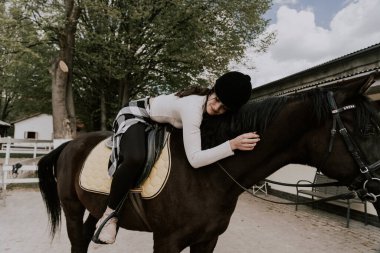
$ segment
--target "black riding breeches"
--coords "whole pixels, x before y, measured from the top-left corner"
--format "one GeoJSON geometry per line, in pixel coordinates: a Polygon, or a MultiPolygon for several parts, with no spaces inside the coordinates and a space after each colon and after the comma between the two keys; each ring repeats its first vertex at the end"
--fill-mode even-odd
{"type": "Polygon", "coordinates": [[[128,128],[128,129],[123,135],[120,142],[118,167],[113,175],[113,179],[110,193],[108,206],[113,209],[117,209],[116,208],[128,191],[134,187],[142,172],[146,159],[146,138],[145,131],[146,125],[142,123],[136,123],[128,128]]]}

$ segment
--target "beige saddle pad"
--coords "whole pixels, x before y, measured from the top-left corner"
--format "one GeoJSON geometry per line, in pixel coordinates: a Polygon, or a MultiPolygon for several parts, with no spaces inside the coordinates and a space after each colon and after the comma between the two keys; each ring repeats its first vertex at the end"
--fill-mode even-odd
{"type": "MultiPolygon", "coordinates": [[[[112,179],[108,174],[108,161],[112,150],[106,146],[107,139],[98,144],[90,153],[85,161],[81,171],[79,183],[83,190],[108,195],[110,190],[112,179]]],[[[150,174],[144,181],[137,190],[141,192],[141,196],[146,199],[151,199],[157,196],[161,191],[165,185],[169,175],[171,166],[170,155],[170,150],[169,145],[170,137],[169,135],[167,141],[157,161],[154,165],[150,174]]]]}

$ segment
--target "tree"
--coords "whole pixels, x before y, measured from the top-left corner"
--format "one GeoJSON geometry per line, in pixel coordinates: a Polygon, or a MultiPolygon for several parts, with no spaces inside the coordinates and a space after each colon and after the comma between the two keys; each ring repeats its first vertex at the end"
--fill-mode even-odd
{"type": "Polygon", "coordinates": [[[72,87],[73,71],[73,57],[75,45],[75,35],[77,23],[80,13],[79,0],[66,0],[62,1],[54,0],[50,1],[40,0],[31,1],[23,0],[12,0],[25,7],[24,17],[29,19],[39,27],[41,33],[48,38],[50,46],[56,50],[56,56],[51,59],[51,68],[50,66],[51,81],[53,122],[54,130],[54,138],[71,138],[76,136],[76,121],[74,104],[72,87]]]}
{"type": "Polygon", "coordinates": [[[1,93],[0,106],[0,119],[5,121],[14,119],[36,112],[51,112],[50,99],[45,99],[41,100],[41,97],[50,97],[50,88],[44,65],[44,60],[51,50],[43,43],[41,43],[37,27],[28,19],[23,16],[24,12],[23,8],[15,3],[7,2],[7,6],[5,3],[0,3],[0,46],[0,89],[1,93]]]}
{"type": "MultiPolygon", "coordinates": [[[[271,42],[272,34],[263,34],[268,21],[261,17],[270,6],[270,0],[199,0],[195,1],[187,0],[111,0],[49,0],[8,0],[20,13],[20,17],[32,26],[37,35],[32,41],[50,47],[47,51],[33,50],[42,62],[50,62],[52,101],[54,124],[54,137],[59,138],[75,136],[76,126],[76,112],[92,129],[98,129],[100,124],[104,129],[111,124],[116,112],[121,105],[132,99],[149,95],[170,92],[192,84],[208,85],[214,78],[227,70],[229,62],[239,60],[247,47],[254,47],[258,50],[263,50],[271,42]]],[[[29,47],[24,44],[19,47],[26,51],[29,47]]],[[[23,26],[25,35],[29,26],[23,26]]],[[[26,64],[25,68],[34,69],[26,64]]]]}
{"type": "MultiPolygon", "coordinates": [[[[269,8],[270,1],[235,0],[217,1],[163,0],[158,1],[144,0],[139,1],[125,0],[106,1],[98,0],[84,3],[82,15],[79,21],[78,27],[77,50],[75,56],[76,68],[75,72],[77,77],[74,85],[81,90],[81,101],[90,101],[83,96],[97,96],[99,102],[106,103],[109,108],[117,108],[126,103],[129,99],[171,91],[193,84],[209,85],[208,78],[217,76],[226,70],[229,62],[233,60],[238,61],[247,47],[253,46],[260,50],[264,49],[270,42],[273,34],[266,34],[260,38],[268,22],[262,18],[262,14],[269,8]]],[[[115,113],[112,109],[108,117],[103,110],[103,118],[113,118],[115,113]]],[[[103,105],[96,108],[108,108],[103,105]]]]}
{"type": "Polygon", "coordinates": [[[52,80],[52,103],[53,115],[54,137],[57,138],[71,138],[76,136],[76,119],[72,87],[73,69],[73,57],[75,45],[75,38],[76,28],[80,12],[80,8],[78,2],[75,0],[65,0],[64,2],[65,12],[64,10],[65,17],[64,22],[59,24],[57,34],[58,36],[59,54],[54,60],[51,68],[52,80]]]}

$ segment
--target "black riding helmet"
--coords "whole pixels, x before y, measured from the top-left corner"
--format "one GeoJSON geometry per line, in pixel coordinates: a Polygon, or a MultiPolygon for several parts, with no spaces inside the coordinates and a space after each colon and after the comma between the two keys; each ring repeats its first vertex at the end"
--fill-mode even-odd
{"type": "Polygon", "coordinates": [[[217,79],[214,86],[215,92],[220,101],[229,109],[233,111],[237,110],[248,101],[251,95],[252,88],[250,80],[251,80],[250,76],[244,74],[236,71],[231,71],[233,72],[228,72],[223,75],[217,79]]]}

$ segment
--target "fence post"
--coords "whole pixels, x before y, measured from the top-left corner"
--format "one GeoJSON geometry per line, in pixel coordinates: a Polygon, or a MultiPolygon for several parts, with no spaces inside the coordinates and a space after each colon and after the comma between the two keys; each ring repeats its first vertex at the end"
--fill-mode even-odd
{"type": "Polygon", "coordinates": [[[6,203],[6,184],[8,172],[5,169],[4,171],[4,167],[8,165],[9,164],[10,156],[11,139],[12,138],[8,136],[7,138],[6,147],[6,151],[5,160],[2,166],[1,175],[2,173],[2,192],[3,204],[5,207],[6,203]]]}
{"type": "Polygon", "coordinates": [[[33,158],[36,158],[37,156],[37,142],[35,142],[34,145],[33,158]]]}
{"type": "Polygon", "coordinates": [[[4,169],[5,166],[9,165],[10,155],[11,144],[12,140],[11,137],[8,136],[7,138],[6,153],[5,160],[2,169],[3,179],[3,183],[2,188],[3,186],[4,199],[5,201],[6,195],[6,187],[8,172],[5,170],[4,169]]]}
{"type": "Polygon", "coordinates": [[[5,184],[4,165],[2,165],[1,168],[1,174],[2,182],[1,180],[2,185],[1,183],[2,188],[0,197],[1,197],[2,200],[3,198],[3,206],[7,205],[5,203],[5,197],[6,199],[5,192],[5,184]]]}
{"type": "Polygon", "coordinates": [[[5,176],[4,165],[3,165],[1,169],[2,181],[2,189],[1,194],[0,196],[3,201],[2,200],[3,204],[2,204],[5,208],[6,204],[6,191],[5,176]]]}
{"type": "Polygon", "coordinates": [[[10,156],[11,141],[11,137],[8,136],[7,139],[6,153],[4,165],[8,165],[9,164],[10,156]]]}

